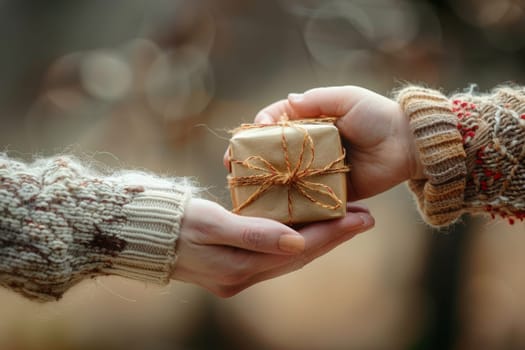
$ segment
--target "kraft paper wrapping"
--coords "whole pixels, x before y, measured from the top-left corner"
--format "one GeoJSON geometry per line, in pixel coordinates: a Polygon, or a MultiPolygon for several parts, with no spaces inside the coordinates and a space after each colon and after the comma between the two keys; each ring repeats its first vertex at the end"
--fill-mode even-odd
{"type": "Polygon", "coordinates": [[[233,206],[233,211],[241,215],[270,218],[288,224],[318,221],[342,217],[346,215],[346,172],[350,170],[345,164],[345,157],[338,129],[330,122],[294,122],[281,123],[277,125],[250,125],[239,127],[230,140],[231,173],[228,178],[233,206]]]}

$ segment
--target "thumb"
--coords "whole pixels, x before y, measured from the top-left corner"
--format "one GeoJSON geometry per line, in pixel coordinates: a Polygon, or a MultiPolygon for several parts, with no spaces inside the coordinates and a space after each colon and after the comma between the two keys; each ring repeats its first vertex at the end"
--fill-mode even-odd
{"type": "Polygon", "coordinates": [[[341,86],[339,87],[325,87],[312,89],[300,94],[292,93],[288,95],[288,101],[296,116],[305,117],[312,117],[327,116],[340,117],[346,115],[356,101],[356,97],[359,88],[351,86],[341,86]]]}

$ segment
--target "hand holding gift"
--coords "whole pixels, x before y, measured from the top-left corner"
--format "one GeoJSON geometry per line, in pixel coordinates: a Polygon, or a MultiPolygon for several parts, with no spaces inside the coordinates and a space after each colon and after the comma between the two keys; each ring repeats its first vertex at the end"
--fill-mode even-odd
{"type": "MultiPolygon", "coordinates": [[[[406,180],[423,178],[422,168],[406,118],[398,103],[388,98],[363,88],[351,86],[312,89],[302,94],[290,94],[288,99],[278,101],[262,109],[255,118],[255,123],[259,125],[278,125],[282,116],[287,115],[292,123],[298,120],[316,120],[325,115],[335,117],[335,125],[343,138],[349,144],[347,157],[352,168],[349,172],[336,175],[346,181],[346,197],[338,193],[338,198],[342,200],[357,201],[380,193],[406,180]]],[[[230,157],[239,158],[235,153],[231,155],[226,153],[224,159],[225,166],[234,170],[236,165],[230,163],[230,157]]],[[[323,161],[333,160],[341,154],[333,150],[325,151],[318,152],[331,155],[323,161]]],[[[268,203],[269,206],[279,206],[278,201],[274,198],[273,203],[268,203]]],[[[272,147],[261,141],[259,148],[272,147]]],[[[333,139],[327,142],[335,145],[339,142],[333,139]]],[[[331,188],[336,192],[337,186],[330,183],[331,188]]],[[[272,151],[272,155],[283,154],[279,151],[272,151]]],[[[322,147],[317,138],[314,143],[322,147]]],[[[265,215],[260,211],[256,215],[265,215]]],[[[281,186],[281,192],[286,192],[281,186]]]]}
{"type": "MultiPolygon", "coordinates": [[[[318,118],[323,115],[329,115],[337,118],[335,125],[339,130],[343,138],[349,144],[347,157],[350,161],[353,170],[347,174],[348,200],[353,201],[367,198],[380,193],[408,179],[419,179],[424,178],[422,168],[410,129],[408,121],[398,103],[388,98],[363,88],[354,86],[318,88],[310,90],[302,94],[290,94],[288,98],[274,103],[262,109],[255,118],[255,123],[266,124],[276,124],[282,115],[286,114],[291,121],[308,118],[318,118]]],[[[227,155],[224,163],[228,162],[227,155]]]]}
{"type": "Polygon", "coordinates": [[[525,177],[523,163],[525,155],[522,144],[525,127],[523,110],[524,88],[519,86],[501,86],[486,94],[468,91],[447,97],[441,91],[418,86],[408,86],[398,91],[393,100],[366,89],[354,86],[316,88],[301,94],[290,94],[287,99],[276,102],[262,109],[255,118],[255,123],[276,124],[282,114],[286,114],[293,120],[329,115],[337,117],[336,125],[345,140],[349,143],[348,156],[352,164],[352,170],[348,175],[348,197],[351,201],[371,197],[405,181],[414,196],[421,214],[427,224],[438,227],[449,225],[459,219],[463,213],[488,214],[493,218],[502,217],[512,224],[525,219],[523,181],[525,177]]]}

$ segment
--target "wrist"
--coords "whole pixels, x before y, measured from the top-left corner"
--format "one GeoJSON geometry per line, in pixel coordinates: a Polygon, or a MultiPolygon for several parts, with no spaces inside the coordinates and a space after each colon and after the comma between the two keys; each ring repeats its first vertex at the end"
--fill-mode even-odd
{"type": "Polygon", "coordinates": [[[123,207],[123,212],[126,218],[126,223],[122,226],[118,235],[125,242],[125,247],[118,255],[109,257],[110,265],[104,269],[105,273],[114,274],[134,279],[162,284],[167,284],[177,259],[176,246],[180,233],[182,218],[184,214],[185,208],[191,197],[191,187],[187,185],[174,183],[160,179],[141,179],[140,183],[145,183],[144,190],[136,194],[130,203],[123,207]]]}
{"type": "Polygon", "coordinates": [[[396,117],[395,118],[399,124],[399,139],[405,142],[404,150],[407,158],[405,164],[407,165],[405,175],[402,181],[413,180],[419,180],[428,179],[425,175],[424,168],[422,164],[421,157],[416,144],[416,139],[410,127],[409,119],[401,108],[399,104],[396,103],[396,110],[393,112],[396,117]]]}
{"type": "Polygon", "coordinates": [[[424,168],[421,159],[421,155],[417,149],[415,137],[411,133],[408,138],[409,146],[409,153],[410,175],[409,180],[425,180],[429,178],[425,174],[424,168]]]}

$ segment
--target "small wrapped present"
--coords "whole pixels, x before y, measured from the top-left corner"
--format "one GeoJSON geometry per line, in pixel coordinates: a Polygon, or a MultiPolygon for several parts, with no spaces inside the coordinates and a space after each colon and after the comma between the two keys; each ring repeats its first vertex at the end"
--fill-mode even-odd
{"type": "Polygon", "coordinates": [[[230,189],[234,212],[241,215],[265,217],[289,224],[326,220],[346,216],[346,174],[349,170],[349,166],[345,165],[345,154],[337,128],[333,124],[334,119],[326,119],[282,121],[275,125],[245,124],[235,130],[230,142],[229,150],[231,163],[231,173],[227,176],[230,189]]]}

